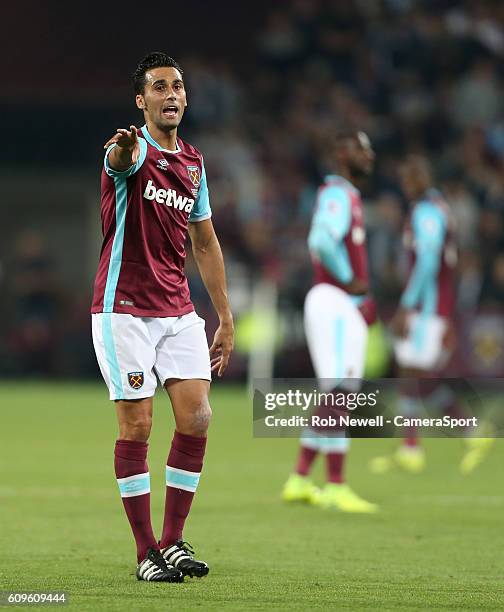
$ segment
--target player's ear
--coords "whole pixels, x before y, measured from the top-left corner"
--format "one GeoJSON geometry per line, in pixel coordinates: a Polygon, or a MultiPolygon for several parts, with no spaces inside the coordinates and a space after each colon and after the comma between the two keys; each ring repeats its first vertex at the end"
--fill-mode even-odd
{"type": "Polygon", "coordinates": [[[145,101],[143,95],[139,94],[137,94],[135,99],[137,107],[138,108],[141,110],[144,110],[145,108],[145,101]]]}

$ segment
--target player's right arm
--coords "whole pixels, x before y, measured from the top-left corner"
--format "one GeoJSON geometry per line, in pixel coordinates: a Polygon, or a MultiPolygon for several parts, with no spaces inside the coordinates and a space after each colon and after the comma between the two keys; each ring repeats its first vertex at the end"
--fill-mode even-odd
{"type": "Polygon", "coordinates": [[[131,174],[137,169],[136,166],[143,161],[142,157],[143,149],[144,148],[138,138],[137,129],[134,125],[131,125],[129,130],[125,129],[118,129],[116,133],[104,146],[106,153],[105,157],[106,169],[110,170],[114,173],[124,173],[132,170],[131,174]]]}
{"type": "Polygon", "coordinates": [[[348,293],[355,295],[364,295],[368,290],[367,284],[355,277],[350,262],[347,249],[344,240],[350,229],[351,223],[351,202],[347,192],[341,186],[331,185],[322,189],[318,196],[316,209],[308,238],[308,245],[312,257],[319,260],[330,274],[343,285],[348,293]]]}

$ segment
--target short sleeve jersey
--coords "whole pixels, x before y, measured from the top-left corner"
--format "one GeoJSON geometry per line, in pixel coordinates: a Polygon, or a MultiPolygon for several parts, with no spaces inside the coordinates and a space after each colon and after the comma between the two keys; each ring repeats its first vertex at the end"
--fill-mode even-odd
{"type": "Polygon", "coordinates": [[[103,240],[95,282],[91,313],[125,313],[146,317],[179,316],[194,311],[184,270],[186,237],[189,222],[197,222],[210,218],[211,212],[203,157],[197,149],[178,138],[176,151],[168,151],[160,146],[143,126],[139,131],[140,156],[135,164],[121,173],[109,167],[108,154],[113,146],[106,152],[101,180],[101,211],[103,240]]]}
{"type": "Polygon", "coordinates": [[[425,197],[414,203],[403,235],[403,241],[410,258],[410,272],[407,285],[402,295],[401,302],[403,307],[427,314],[436,314],[447,317],[453,313],[455,301],[455,279],[457,259],[456,232],[455,223],[448,204],[437,190],[431,189],[426,193],[425,197]]]}
{"type": "Polygon", "coordinates": [[[368,272],[365,228],[364,224],[362,203],[359,191],[348,181],[342,177],[335,175],[328,175],[318,192],[316,205],[312,223],[312,229],[319,225],[325,225],[336,243],[340,245],[341,252],[338,261],[339,273],[337,278],[317,259],[312,257],[312,263],[314,271],[314,284],[328,283],[344,289],[344,282],[348,283],[353,277],[368,282],[368,272]]]}

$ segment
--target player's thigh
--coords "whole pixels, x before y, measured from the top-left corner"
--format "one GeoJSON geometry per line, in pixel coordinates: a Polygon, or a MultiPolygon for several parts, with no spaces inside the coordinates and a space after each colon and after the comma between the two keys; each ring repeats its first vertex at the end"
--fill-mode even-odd
{"type": "Polygon", "coordinates": [[[367,338],[367,326],[361,314],[348,295],[336,287],[326,284],[320,284],[312,288],[308,294],[305,303],[304,317],[306,337],[315,372],[318,379],[328,381],[326,386],[330,386],[330,379],[352,378],[359,379],[363,376],[367,338]]]}
{"type": "Polygon", "coordinates": [[[210,386],[210,381],[199,379],[172,379],[165,380],[164,386],[171,400],[177,431],[188,435],[205,436],[209,425],[211,417],[211,410],[208,397],[210,386]]]}
{"type": "Polygon", "coordinates": [[[208,398],[211,376],[209,350],[205,330],[205,323],[196,313],[192,312],[179,318],[174,325],[171,333],[162,338],[156,349],[156,363],[155,368],[159,378],[163,383],[170,397],[174,413],[177,430],[188,435],[205,435],[210,421],[211,411],[208,398]]]}
{"type": "Polygon", "coordinates": [[[394,344],[394,350],[397,363],[402,370],[416,370],[426,373],[431,372],[442,365],[448,356],[445,352],[443,346],[443,338],[447,323],[440,317],[436,315],[426,315],[414,312],[407,320],[408,331],[406,337],[397,339],[394,344]]]}
{"type": "Polygon", "coordinates": [[[205,322],[194,311],[178,318],[170,332],[161,339],[156,347],[155,370],[162,384],[169,379],[199,379],[210,381],[211,377],[209,350],[205,329],[205,322]]]}
{"type": "Polygon", "coordinates": [[[98,313],[92,315],[92,324],[93,342],[100,370],[109,390],[111,400],[133,400],[146,398],[154,395],[157,382],[153,369],[156,358],[155,343],[152,339],[145,322],[141,317],[136,317],[128,314],[110,313],[98,313]]]}

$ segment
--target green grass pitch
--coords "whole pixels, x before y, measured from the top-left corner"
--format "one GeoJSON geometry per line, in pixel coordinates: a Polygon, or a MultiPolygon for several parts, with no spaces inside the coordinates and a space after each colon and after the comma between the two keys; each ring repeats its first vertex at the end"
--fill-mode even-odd
{"type": "MultiPolygon", "coordinates": [[[[428,469],[415,478],[396,472],[374,477],[366,468],[370,458],[394,447],[394,440],[356,440],[348,459],[348,480],[359,493],[382,506],[377,516],[348,515],[301,506],[286,506],[278,499],[281,487],[293,464],[297,440],[253,439],[252,434],[251,403],[242,389],[215,385],[211,395],[214,414],[205,467],[185,535],[212,568],[208,578],[187,580],[183,585],[138,583],[134,576],[135,558],[130,528],[124,516],[113,472],[113,445],[116,435],[115,414],[103,385],[2,383],[1,403],[2,475],[0,485],[0,590],[25,591],[67,591],[70,609],[83,610],[315,610],[504,610],[504,551],[502,542],[504,507],[502,460],[504,446],[500,439],[485,463],[472,476],[464,477],[457,471],[462,449],[461,440],[427,440],[428,469]]],[[[172,432],[172,418],[167,397],[157,395],[149,459],[152,484],[152,510],[156,534],[160,531],[164,498],[164,467],[172,432]]],[[[324,470],[317,464],[316,478],[320,482],[324,470]]]]}

